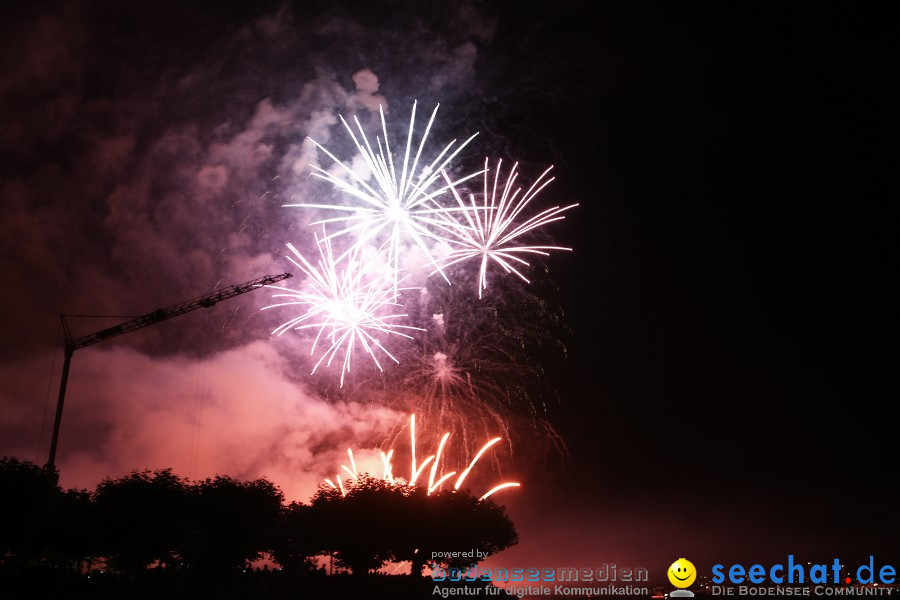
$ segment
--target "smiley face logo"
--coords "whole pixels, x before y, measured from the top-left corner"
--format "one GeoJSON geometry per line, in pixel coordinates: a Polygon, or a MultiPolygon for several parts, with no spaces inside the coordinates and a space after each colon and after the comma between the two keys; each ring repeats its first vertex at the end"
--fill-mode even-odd
{"type": "Polygon", "coordinates": [[[678,588],[687,588],[695,581],[697,573],[693,564],[684,558],[680,558],[670,565],[667,575],[672,585],[678,588]]]}

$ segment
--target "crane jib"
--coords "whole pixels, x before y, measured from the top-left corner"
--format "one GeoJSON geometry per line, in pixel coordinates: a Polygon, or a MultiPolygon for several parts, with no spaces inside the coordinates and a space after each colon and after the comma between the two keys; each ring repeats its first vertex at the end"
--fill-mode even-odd
{"type": "Polygon", "coordinates": [[[291,273],[283,273],[278,275],[261,277],[251,281],[229,287],[164,309],[160,308],[145,315],[76,339],[71,338],[64,313],[60,315],[61,322],[65,337],[65,355],[48,461],[44,468],[49,471],[55,473],[55,459],[70,363],[75,350],[121,335],[200,308],[208,308],[221,301],[291,277],[291,273]]]}

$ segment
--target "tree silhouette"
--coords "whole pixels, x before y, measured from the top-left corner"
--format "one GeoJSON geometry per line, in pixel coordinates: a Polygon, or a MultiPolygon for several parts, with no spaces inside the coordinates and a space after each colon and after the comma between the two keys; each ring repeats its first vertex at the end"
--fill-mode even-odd
{"type": "Polygon", "coordinates": [[[118,479],[106,479],[97,486],[93,499],[97,513],[99,545],[110,566],[128,572],[134,572],[156,562],[171,564],[178,561],[178,549],[187,528],[188,502],[188,493],[186,480],[172,474],[171,469],[152,471],[139,471],[118,479]]]}
{"type": "Polygon", "coordinates": [[[47,507],[60,492],[56,484],[55,475],[30,462],[4,456],[0,461],[0,531],[0,560],[7,563],[12,556],[20,561],[37,559],[47,542],[48,526],[46,519],[47,507]]]}
{"type": "MultiPolygon", "coordinates": [[[[104,479],[93,492],[58,489],[55,476],[30,462],[6,458],[0,460],[0,573],[30,573],[39,580],[48,569],[77,579],[83,562],[104,558],[111,570],[129,575],[119,580],[166,586],[178,581],[189,581],[200,590],[218,581],[227,594],[232,577],[243,577],[239,570],[268,550],[287,571],[303,574],[315,566],[314,557],[331,554],[338,566],[351,570],[355,577],[329,581],[302,576],[282,581],[305,581],[312,591],[323,585],[336,585],[353,597],[373,584],[363,577],[388,562],[411,562],[413,575],[420,575],[434,552],[450,552],[492,554],[517,543],[516,531],[502,508],[491,501],[479,501],[466,491],[442,491],[428,495],[424,488],[393,484],[364,475],[348,486],[346,496],[335,489],[320,487],[309,505],[294,502],[284,507],[282,491],[265,479],[242,482],[222,475],[194,483],[174,475],[171,470],[137,471],[117,479],[104,479]],[[178,567],[149,573],[144,571],[153,564],[178,567]],[[190,572],[200,576],[183,579],[190,572]]],[[[478,557],[440,557],[431,564],[464,569],[478,557]]],[[[408,577],[402,585],[391,587],[393,598],[406,586],[419,595],[423,581],[408,577]]]]}
{"type": "Polygon", "coordinates": [[[315,517],[328,525],[327,530],[328,534],[322,542],[326,553],[333,553],[338,565],[350,569],[354,575],[363,575],[380,567],[392,557],[392,522],[399,517],[404,495],[401,487],[364,475],[348,490],[345,497],[336,489],[321,487],[313,498],[311,504],[315,517]]]}
{"type": "Polygon", "coordinates": [[[269,549],[283,501],[283,494],[275,485],[264,479],[242,482],[229,477],[219,476],[196,483],[187,488],[189,503],[189,521],[179,547],[179,558],[189,568],[220,571],[238,569],[261,557],[262,552],[269,549]]]}
{"type": "Polygon", "coordinates": [[[408,493],[402,519],[397,532],[394,559],[398,561],[409,560],[412,566],[412,574],[421,575],[424,566],[429,563],[446,567],[466,567],[479,560],[477,550],[482,557],[494,554],[517,543],[518,537],[513,524],[506,515],[504,509],[491,500],[479,500],[466,490],[444,490],[428,495],[424,488],[416,488],[408,493]],[[432,553],[448,553],[459,552],[457,557],[438,557],[432,560],[432,553]]]}
{"type": "MultiPolygon", "coordinates": [[[[328,535],[324,550],[334,553],[338,564],[350,568],[354,574],[364,574],[381,566],[388,561],[396,562],[411,561],[413,575],[420,575],[433,552],[470,552],[478,549],[483,555],[493,554],[517,543],[518,538],[512,523],[507,517],[503,508],[489,500],[479,501],[467,491],[447,490],[428,495],[424,488],[393,484],[364,475],[348,489],[346,496],[331,488],[321,488],[313,499],[311,508],[315,519],[327,524],[328,535]]],[[[452,566],[465,567],[478,559],[460,556],[452,559],[442,558],[435,562],[445,567],[452,566]]]]}
{"type": "Polygon", "coordinates": [[[328,533],[329,525],[317,515],[313,507],[297,502],[292,502],[281,510],[271,542],[273,558],[288,572],[304,572],[315,568],[313,557],[328,553],[328,533]]]}
{"type": "Polygon", "coordinates": [[[44,515],[47,528],[45,558],[52,566],[63,567],[79,573],[84,563],[90,564],[97,560],[101,554],[101,549],[99,544],[97,515],[88,490],[70,489],[54,494],[44,508],[44,515]]]}

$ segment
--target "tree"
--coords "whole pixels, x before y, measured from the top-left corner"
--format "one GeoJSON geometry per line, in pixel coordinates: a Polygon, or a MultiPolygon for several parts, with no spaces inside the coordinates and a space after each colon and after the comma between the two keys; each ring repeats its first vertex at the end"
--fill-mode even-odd
{"type": "Polygon", "coordinates": [[[350,488],[345,497],[336,489],[321,487],[313,498],[311,504],[316,518],[327,524],[328,536],[323,542],[325,552],[334,555],[338,565],[350,569],[354,575],[363,575],[379,568],[392,557],[391,540],[392,522],[400,516],[403,490],[399,487],[363,474],[350,488]]]}
{"type": "Polygon", "coordinates": [[[271,549],[271,542],[282,506],[283,494],[274,484],[264,479],[242,482],[229,477],[218,476],[200,482],[188,488],[190,519],[179,547],[179,556],[184,564],[194,569],[223,571],[238,569],[261,557],[262,553],[271,549]]]}
{"type": "Polygon", "coordinates": [[[47,526],[47,549],[44,556],[51,566],[67,568],[78,573],[84,563],[93,563],[101,555],[98,536],[96,511],[91,499],[91,495],[87,490],[69,489],[53,495],[45,508],[45,515],[47,526]]]}
{"type": "Polygon", "coordinates": [[[47,543],[48,526],[46,520],[47,507],[60,492],[56,484],[55,474],[45,470],[33,463],[10,457],[2,457],[0,461],[0,559],[7,563],[10,557],[15,557],[20,560],[36,559],[47,543]]]}
{"type": "Polygon", "coordinates": [[[288,506],[283,508],[278,517],[276,527],[271,540],[273,557],[287,572],[304,572],[314,568],[313,557],[327,553],[328,524],[318,518],[312,506],[292,501],[288,506]]]}
{"type": "Polygon", "coordinates": [[[98,544],[111,567],[128,572],[135,572],[157,561],[171,565],[176,560],[184,529],[188,505],[187,483],[181,478],[172,474],[171,469],[154,471],[137,471],[118,479],[106,479],[98,485],[93,495],[98,521],[98,544]]]}
{"type": "Polygon", "coordinates": [[[394,561],[409,560],[412,565],[412,574],[420,575],[425,565],[430,562],[439,566],[464,568],[479,560],[476,556],[441,557],[436,560],[431,559],[432,553],[465,552],[479,551],[481,556],[491,555],[516,544],[519,540],[513,524],[506,515],[504,509],[491,500],[479,500],[466,490],[444,490],[428,495],[424,488],[416,488],[407,495],[404,518],[399,524],[395,547],[394,561]]]}
{"type": "MultiPolygon", "coordinates": [[[[492,501],[475,499],[468,491],[447,490],[428,495],[424,488],[393,484],[367,476],[363,476],[347,490],[346,496],[331,488],[321,488],[312,501],[313,518],[327,524],[328,535],[324,550],[335,552],[338,564],[348,567],[356,574],[363,574],[380,567],[386,562],[411,561],[413,575],[420,575],[433,552],[445,552],[478,550],[484,555],[493,554],[517,543],[518,538],[513,525],[502,508],[492,501]]],[[[466,567],[477,559],[466,557],[442,559],[436,563],[446,567],[466,567]]]]}

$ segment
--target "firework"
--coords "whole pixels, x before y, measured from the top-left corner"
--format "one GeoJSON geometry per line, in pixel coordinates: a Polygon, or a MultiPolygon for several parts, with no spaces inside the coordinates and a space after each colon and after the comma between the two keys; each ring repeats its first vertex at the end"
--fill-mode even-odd
{"type": "Polygon", "coordinates": [[[330,236],[357,235],[351,250],[386,237],[388,263],[393,266],[395,297],[397,293],[399,260],[403,243],[409,241],[423,252],[437,272],[443,273],[442,267],[434,257],[427,241],[446,241],[445,232],[460,229],[450,214],[461,209],[441,206],[436,198],[480,173],[472,173],[454,181],[446,173],[451,162],[476,134],[457,145],[454,138],[428,165],[420,166],[426,141],[438,110],[436,105],[415,150],[413,142],[417,105],[413,103],[404,153],[399,174],[391,149],[383,109],[379,107],[383,137],[376,136],[376,151],[372,146],[357,117],[353,117],[358,134],[341,115],[341,120],[374,180],[372,185],[318,142],[309,139],[339,167],[337,174],[312,165],[314,175],[332,184],[354,200],[354,205],[299,203],[285,206],[325,209],[343,214],[317,221],[313,224],[338,223],[341,227],[330,236]],[[446,180],[446,185],[437,185],[442,174],[446,180]]]}
{"type": "MultiPolygon", "coordinates": [[[[410,480],[433,490],[457,474],[438,473],[438,463],[450,434],[460,441],[467,456],[474,454],[483,433],[499,432],[511,441],[508,424],[518,425],[526,418],[562,452],[562,441],[540,414],[546,413],[546,380],[536,354],[545,348],[562,346],[557,337],[560,312],[520,284],[535,280],[529,289],[542,288],[541,269],[526,269],[535,256],[572,248],[542,244],[533,237],[548,225],[563,218],[576,204],[536,210],[534,200],[553,180],[548,167],[530,186],[520,186],[517,162],[504,174],[502,160],[493,167],[487,158],[481,171],[457,177],[454,161],[475,136],[428,151],[425,147],[439,108],[435,106],[423,130],[417,132],[414,101],[404,143],[391,142],[383,108],[379,107],[381,131],[369,138],[357,117],[339,119],[359,155],[346,163],[317,141],[308,138],[333,164],[312,167],[312,174],[334,186],[342,199],[284,205],[321,211],[322,240],[317,242],[321,258],[314,266],[289,245],[296,258],[289,259],[308,276],[309,290],[301,292],[280,287],[287,301],[269,307],[301,305],[304,310],[275,330],[278,335],[290,329],[317,329],[310,353],[323,349],[312,370],[336,361],[341,362],[341,389],[353,355],[361,347],[385,376],[357,378],[345,396],[365,395],[368,402],[381,395],[395,408],[419,413],[430,431],[449,431],[439,444],[430,469],[413,461],[410,480]],[[432,275],[440,273],[442,278],[425,279],[420,294],[401,294],[400,255],[409,249],[424,255],[432,275]],[[372,262],[387,266],[379,277],[364,277],[358,258],[373,248],[378,248],[372,262]],[[469,194],[467,181],[483,174],[482,190],[469,194]],[[381,369],[385,356],[403,368],[381,369]],[[332,253],[332,241],[341,248],[332,253]],[[479,432],[469,429],[480,422],[479,432]]],[[[382,456],[387,476],[393,477],[390,451],[382,456]]],[[[357,473],[352,456],[346,472],[357,473]]]]}
{"type": "Polygon", "coordinates": [[[476,451],[484,436],[492,432],[503,436],[505,444],[511,452],[515,443],[528,438],[528,448],[536,447],[536,434],[564,454],[564,445],[543,417],[558,398],[547,382],[541,358],[551,349],[566,352],[560,337],[567,332],[559,308],[539,292],[548,284],[539,273],[532,286],[526,286],[513,274],[500,273],[493,279],[491,293],[479,300],[476,293],[477,273],[466,265],[452,267],[453,286],[437,278],[426,281],[421,293],[404,296],[409,323],[428,330],[409,339],[397,339],[391,349],[400,362],[379,377],[353,389],[350,399],[365,401],[381,394],[394,410],[418,413],[419,424],[431,431],[450,431],[455,441],[470,455],[476,451]]]}
{"type": "Polygon", "coordinates": [[[498,374],[507,370],[503,364],[484,363],[476,365],[462,357],[462,352],[449,349],[456,345],[439,343],[420,353],[408,352],[399,355],[403,365],[392,372],[388,379],[390,389],[395,390],[393,398],[397,408],[418,411],[422,414],[424,423],[430,428],[445,429],[456,435],[466,452],[471,452],[480,435],[489,431],[500,431],[509,439],[509,429],[504,415],[507,411],[500,409],[507,392],[488,372],[498,374]],[[447,351],[435,350],[435,346],[447,351]]]}
{"type": "Polygon", "coordinates": [[[340,385],[343,386],[345,372],[350,373],[352,356],[356,347],[361,347],[371,357],[378,369],[383,370],[378,358],[379,352],[398,363],[393,354],[385,348],[381,339],[391,337],[412,338],[407,332],[422,329],[397,322],[407,316],[398,310],[399,305],[394,300],[394,290],[383,276],[371,276],[360,262],[356,253],[352,253],[340,265],[336,263],[330,240],[323,230],[323,240],[315,239],[320,256],[316,266],[307,260],[292,244],[287,245],[293,255],[287,259],[305,274],[307,290],[298,290],[277,286],[269,286],[282,292],[272,296],[287,300],[263,308],[268,309],[290,306],[301,306],[301,313],[276,328],[272,333],[280,335],[291,329],[299,330],[312,329],[317,331],[309,353],[314,356],[319,345],[326,347],[312,369],[313,374],[323,363],[328,367],[340,355],[341,368],[340,385]]]}
{"type": "Polygon", "coordinates": [[[487,286],[487,269],[490,262],[498,264],[508,273],[513,273],[527,283],[528,279],[518,269],[529,265],[522,255],[534,254],[547,256],[550,250],[570,251],[571,248],[559,246],[525,245],[519,240],[527,233],[564,218],[562,213],[578,205],[555,206],[525,219],[521,216],[531,202],[554,178],[545,179],[553,166],[544,171],[523,195],[521,187],[515,187],[518,176],[516,162],[511,169],[498,197],[502,161],[498,160],[491,185],[489,161],[485,159],[484,182],[481,202],[477,202],[474,194],[469,194],[469,201],[465,202],[457,190],[458,182],[454,182],[445,174],[445,178],[459,206],[466,223],[466,227],[446,227],[454,251],[441,259],[444,267],[473,259],[479,260],[479,279],[478,294],[480,299],[487,286]]]}
{"type": "MultiPolygon", "coordinates": [[[[446,444],[450,436],[449,432],[442,434],[436,453],[427,457],[422,463],[417,462],[416,418],[414,414],[409,417],[411,450],[410,476],[406,481],[407,487],[426,486],[427,494],[430,495],[455,476],[454,490],[459,490],[469,474],[484,454],[493,446],[501,441],[502,437],[494,437],[482,446],[462,472],[451,471],[446,473],[439,473],[442,455],[446,444]],[[428,474],[427,483],[418,483],[430,463],[431,467],[428,474]]],[[[384,468],[382,478],[390,484],[397,484],[399,479],[394,476],[392,460],[393,448],[386,453],[382,451],[380,455],[384,468]]],[[[351,448],[347,450],[351,467],[342,464],[340,469],[349,476],[348,485],[353,485],[360,477],[351,448]]],[[[521,486],[519,482],[504,482],[493,487],[478,499],[483,500],[501,490],[521,486]]],[[[346,488],[339,472],[334,482],[329,477],[323,481],[346,496],[346,488]]]]}

